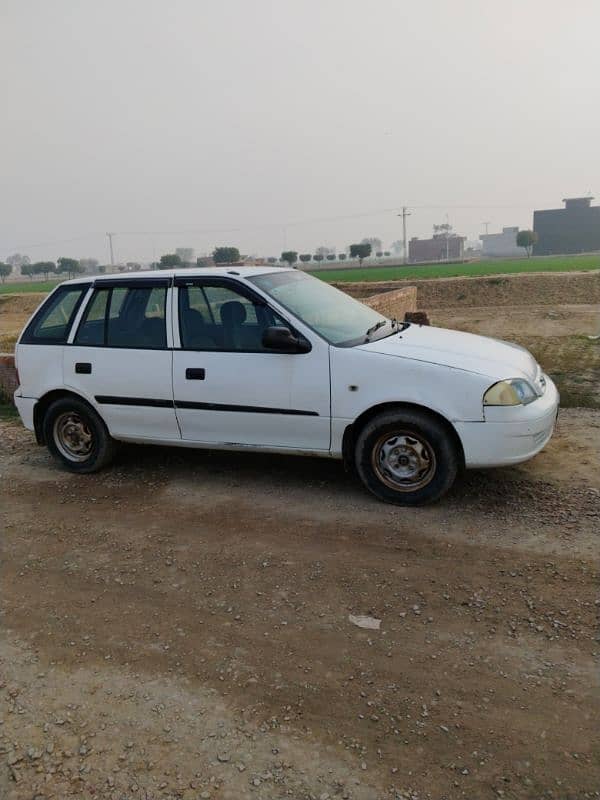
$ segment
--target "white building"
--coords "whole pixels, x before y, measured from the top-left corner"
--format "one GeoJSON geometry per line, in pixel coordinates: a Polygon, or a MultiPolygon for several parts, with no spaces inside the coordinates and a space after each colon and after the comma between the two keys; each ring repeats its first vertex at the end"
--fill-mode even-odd
{"type": "Polygon", "coordinates": [[[501,233],[491,234],[484,234],[479,237],[482,243],[482,253],[484,257],[511,257],[523,255],[523,250],[516,243],[517,234],[519,230],[518,226],[513,227],[504,227],[501,233]]]}

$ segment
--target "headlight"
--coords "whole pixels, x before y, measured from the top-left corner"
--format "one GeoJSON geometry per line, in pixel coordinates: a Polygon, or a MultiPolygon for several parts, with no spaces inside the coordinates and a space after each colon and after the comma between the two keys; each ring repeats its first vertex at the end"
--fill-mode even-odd
{"type": "Polygon", "coordinates": [[[518,378],[501,381],[495,384],[487,390],[484,396],[483,401],[484,406],[507,406],[524,405],[533,402],[538,396],[529,382],[523,379],[518,378]]]}

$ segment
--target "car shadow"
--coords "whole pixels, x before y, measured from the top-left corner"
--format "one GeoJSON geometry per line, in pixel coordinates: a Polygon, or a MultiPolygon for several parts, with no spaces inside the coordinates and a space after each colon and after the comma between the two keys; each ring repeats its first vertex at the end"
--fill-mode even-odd
{"type": "MultiPolygon", "coordinates": [[[[138,470],[178,479],[192,479],[214,486],[222,478],[237,487],[246,487],[251,495],[266,487],[270,493],[287,494],[309,490],[316,492],[315,503],[330,502],[341,505],[347,502],[358,503],[366,509],[388,508],[365,489],[356,474],[346,471],[341,461],[334,459],[238,451],[205,450],[135,445],[125,445],[114,468],[133,477],[138,470]]],[[[600,496],[586,490],[567,490],[545,480],[534,480],[513,468],[462,471],[448,494],[435,504],[424,508],[438,508],[453,514],[472,512],[485,516],[505,515],[506,521],[536,519],[542,526],[545,520],[569,521],[576,517],[593,515],[600,509],[600,496]]]]}

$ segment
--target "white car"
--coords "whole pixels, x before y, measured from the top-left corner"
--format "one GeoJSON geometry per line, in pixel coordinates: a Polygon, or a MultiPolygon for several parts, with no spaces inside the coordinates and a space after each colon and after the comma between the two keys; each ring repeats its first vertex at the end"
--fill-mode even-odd
{"type": "Polygon", "coordinates": [[[367,488],[382,500],[400,504],[419,504],[437,499],[451,487],[460,469],[514,464],[532,458],[552,436],[559,403],[557,388],[527,351],[515,345],[476,335],[393,321],[320,280],[293,269],[255,267],[179,270],[73,280],[60,284],[34,314],[17,341],[16,360],[20,384],[14,399],[24,424],[71,471],[88,474],[108,464],[120,441],[235,450],[249,450],[339,458],[356,470],[367,488]]]}

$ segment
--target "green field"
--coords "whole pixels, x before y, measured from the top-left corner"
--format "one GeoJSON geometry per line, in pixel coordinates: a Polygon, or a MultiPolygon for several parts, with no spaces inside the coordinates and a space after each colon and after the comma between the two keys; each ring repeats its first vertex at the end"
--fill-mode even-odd
{"type": "Polygon", "coordinates": [[[61,281],[55,280],[52,281],[35,281],[13,282],[7,282],[3,284],[0,284],[0,294],[26,293],[43,292],[49,292],[61,281]]]}
{"type": "Polygon", "coordinates": [[[492,260],[464,263],[415,266],[372,266],[355,269],[316,270],[310,273],[327,282],[379,281],[426,278],[480,276],[528,272],[558,272],[600,269],[600,254],[594,255],[526,258],[522,259],[492,260]]]}

